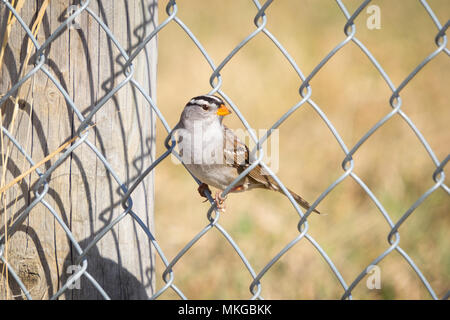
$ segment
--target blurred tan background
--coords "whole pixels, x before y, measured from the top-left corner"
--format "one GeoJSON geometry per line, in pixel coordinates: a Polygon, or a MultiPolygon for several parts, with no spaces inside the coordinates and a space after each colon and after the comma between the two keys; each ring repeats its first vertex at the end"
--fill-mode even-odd
{"type": "MultiPolygon", "coordinates": [[[[373,135],[355,154],[355,172],[368,186],[381,202],[395,223],[416,200],[434,184],[432,177],[435,166],[414,133],[400,116],[394,116],[373,135]]],[[[317,206],[325,215],[310,215],[309,232],[327,253],[349,285],[368,264],[388,248],[387,236],[391,228],[369,197],[351,177],[347,178],[317,206]]],[[[352,41],[338,52],[311,81],[313,99],[332,122],[349,149],[378,121],[391,110],[389,103],[390,89],[362,51],[352,41]]],[[[300,100],[298,89],[301,83],[296,73],[272,42],[262,32],[242,49],[223,69],[223,90],[235,103],[254,129],[267,129],[285,112],[300,100]]],[[[287,186],[312,202],[343,173],[341,166],[344,154],[330,131],[310,105],[303,105],[280,128],[280,167],[277,174],[287,186]]],[[[437,48],[434,41],[438,29],[419,2],[411,0],[391,1],[372,1],[381,8],[381,30],[370,30],[365,26],[368,15],[364,10],[356,20],[357,36],[375,56],[396,86],[427,56],[437,48]]],[[[262,190],[229,195],[226,212],[219,221],[237,243],[257,273],[289,242],[297,236],[298,215],[286,197],[277,193],[262,190]]],[[[273,2],[266,11],[268,29],[288,51],[304,74],[308,75],[330,50],[344,39],[345,18],[335,2],[322,0],[273,2]]],[[[253,279],[231,246],[217,230],[211,230],[175,265],[175,284],[191,299],[245,299],[251,296],[248,287],[253,279]]],[[[209,207],[197,193],[197,185],[184,168],[167,158],[156,169],[155,235],[169,261],[207,224],[206,213],[209,207]]],[[[209,92],[211,69],[195,45],[176,23],[172,22],[158,34],[159,53],[157,93],[158,106],[171,126],[175,125],[184,106],[191,97],[209,92]]],[[[410,217],[400,228],[400,245],[416,263],[440,298],[450,289],[449,196],[438,188],[410,217]]],[[[450,58],[441,52],[402,91],[403,110],[422,133],[441,162],[449,152],[450,133],[449,128],[450,111],[448,98],[450,58]]],[[[307,240],[303,239],[283,256],[262,279],[262,296],[267,299],[339,299],[344,291],[325,261],[307,240]]],[[[253,19],[257,11],[252,1],[178,1],[178,16],[198,38],[217,66],[235,46],[255,29],[253,19]]],[[[398,252],[394,251],[381,262],[381,290],[368,290],[365,277],[353,291],[353,297],[359,299],[429,299],[430,295],[414,271],[398,252]]],[[[443,25],[447,21],[450,5],[449,0],[428,0],[429,4],[443,25]]],[[[164,152],[163,142],[167,134],[159,121],[157,127],[157,156],[164,152]]],[[[244,128],[234,113],[223,121],[231,128],[244,128]]],[[[161,276],[164,266],[157,258],[157,289],[164,285],[161,276]]],[[[159,23],[167,18],[165,7],[168,1],[159,1],[159,23]]],[[[363,1],[343,1],[350,13],[363,1]]],[[[169,299],[179,297],[169,289],[161,298],[169,299]]],[[[444,172],[449,176],[449,165],[444,172]]]]}

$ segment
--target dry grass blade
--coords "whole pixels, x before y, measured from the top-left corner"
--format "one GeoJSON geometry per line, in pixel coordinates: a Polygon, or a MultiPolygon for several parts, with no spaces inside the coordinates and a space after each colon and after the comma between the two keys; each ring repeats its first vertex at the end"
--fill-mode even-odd
{"type": "Polygon", "coordinates": [[[47,156],[41,160],[33,166],[24,172],[6,185],[0,188],[0,195],[1,195],[8,189],[14,185],[19,182],[33,171],[46,162],[54,157],[58,154],[64,149],[78,138],[78,136],[76,136],[64,143],[59,147],[47,156]]]}
{"type": "MultiPolygon", "coordinates": [[[[16,20],[15,16],[10,12],[9,11],[8,19],[6,27],[6,31],[4,35],[3,41],[0,50],[0,71],[1,69],[3,64],[3,60],[5,49],[7,45],[10,33],[13,25],[16,20]]],[[[14,7],[17,12],[19,12],[23,5],[25,1],[26,0],[21,0],[17,1],[17,3],[13,0],[12,2],[12,6],[14,7]]]]}
{"type": "MultiPolygon", "coordinates": [[[[2,150],[2,165],[3,163],[1,182],[1,190],[0,195],[1,199],[4,203],[4,217],[5,239],[5,260],[8,261],[8,247],[7,222],[6,199],[3,192],[16,183],[15,180],[5,186],[7,164],[11,150],[10,145],[6,149],[6,153],[3,149],[4,145],[3,135],[1,135],[2,150]]],[[[13,24],[17,20],[13,14],[9,12],[6,30],[0,50],[0,71],[3,64],[4,53],[7,45],[13,24]]],[[[42,22],[43,17],[50,0],[45,0],[40,8],[37,16],[32,26],[31,30],[34,37],[36,37],[42,22]]],[[[30,38],[28,38],[26,56],[21,68],[20,77],[22,78],[25,73],[25,71],[32,53],[33,44],[30,38]]],[[[20,98],[22,86],[20,87],[14,100],[14,109],[10,127],[14,129],[14,126],[18,111],[18,102],[20,98]]],[[[12,5],[17,12],[19,13],[25,2],[25,0],[19,0],[16,2],[12,0],[12,5]]],[[[21,175],[23,177],[18,180],[19,181],[29,174],[32,170],[30,169],[21,175]]],[[[6,271],[6,282],[8,282],[8,271],[4,269],[2,271],[2,278],[5,271],[6,271]]],[[[7,300],[9,295],[7,291],[7,300]]],[[[15,204],[17,201],[17,196],[16,198],[15,204]]],[[[1,122],[3,126],[3,121],[1,121],[1,122]]]]}

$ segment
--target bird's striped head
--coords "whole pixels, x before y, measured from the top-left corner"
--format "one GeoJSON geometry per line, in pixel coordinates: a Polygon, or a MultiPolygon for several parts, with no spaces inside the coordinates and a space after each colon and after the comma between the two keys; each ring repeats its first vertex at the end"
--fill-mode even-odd
{"type": "Polygon", "coordinates": [[[222,123],[223,117],[231,113],[231,112],[225,105],[222,99],[216,96],[210,95],[202,95],[193,98],[187,103],[183,111],[180,119],[182,123],[187,126],[191,126],[198,121],[200,121],[205,125],[216,123],[222,123]]]}
{"type": "Polygon", "coordinates": [[[222,99],[216,96],[212,95],[203,95],[192,98],[188,103],[185,108],[194,108],[199,111],[203,110],[202,114],[215,114],[219,116],[224,116],[230,114],[231,112],[225,105],[222,99]]]}

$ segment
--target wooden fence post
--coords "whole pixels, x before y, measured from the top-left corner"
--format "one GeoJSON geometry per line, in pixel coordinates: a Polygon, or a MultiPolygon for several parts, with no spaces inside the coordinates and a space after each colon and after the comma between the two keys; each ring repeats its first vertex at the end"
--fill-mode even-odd
{"type": "MultiPolygon", "coordinates": [[[[1,256],[18,276],[34,299],[49,299],[64,285],[71,274],[79,270],[79,265],[74,265],[79,255],[66,233],[48,208],[41,202],[34,206],[15,232],[8,233],[8,229],[37,198],[32,189],[39,177],[34,170],[20,181],[2,193],[0,208],[0,237],[7,238],[1,256]]],[[[88,12],[84,12],[45,49],[45,67],[65,89],[79,111],[85,116],[111,91],[127,78],[122,70],[125,61],[109,36],[88,12]]],[[[124,212],[121,202],[123,194],[118,184],[95,153],[86,143],[82,143],[53,171],[48,180],[48,189],[43,198],[67,226],[83,250],[117,217],[124,212]]],[[[155,116],[145,98],[128,82],[104,104],[94,116],[87,140],[102,153],[123,184],[128,188],[155,158],[155,116]]],[[[39,70],[0,106],[2,127],[10,132],[36,164],[73,137],[81,122],[60,91],[43,71],[39,70]]],[[[129,214],[122,219],[86,253],[87,271],[112,299],[146,299],[154,293],[154,250],[147,236],[129,214]]],[[[90,1],[88,7],[105,23],[128,54],[157,26],[157,11],[156,0],[137,1],[90,1]]],[[[5,4],[0,1],[0,66],[0,99],[22,78],[35,67],[36,51],[19,22],[13,18],[5,4]]],[[[72,8],[65,0],[18,1],[10,1],[30,29],[36,30],[38,42],[42,45],[67,17],[80,7],[77,0],[72,8]]],[[[151,97],[155,99],[156,77],[156,36],[133,62],[134,68],[133,78],[147,90],[151,97]]],[[[2,188],[32,166],[6,136],[1,134],[1,150],[2,188]]],[[[132,195],[133,210],[153,232],[153,175],[149,174],[132,195]]],[[[0,299],[20,299],[26,297],[5,264],[0,261],[0,299]]],[[[101,294],[84,274],[79,281],[60,296],[66,299],[101,299],[101,294]]],[[[39,167],[42,173],[47,171],[64,153],[59,152],[39,167]]]]}

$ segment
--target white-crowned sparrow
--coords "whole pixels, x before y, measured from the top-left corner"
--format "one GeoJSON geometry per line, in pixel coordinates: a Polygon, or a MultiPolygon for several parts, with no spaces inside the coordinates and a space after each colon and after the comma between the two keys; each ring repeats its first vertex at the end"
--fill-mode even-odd
{"type": "MultiPolygon", "coordinates": [[[[180,154],[185,165],[202,183],[198,189],[201,196],[206,197],[204,193],[210,185],[220,190],[216,195],[217,208],[223,208],[223,199],[220,194],[242,172],[252,164],[248,147],[237,138],[233,131],[222,124],[223,117],[231,113],[220,98],[212,95],[201,95],[193,98],[186,104],[179,121],[172,132],[176,136],[180,154]]],[[[284,193],[276,182],[269,174],[264,174],[264,169],[259,164],[238,182],[230,192],[240,192],[255,188],[264,188],[284,193]]],[[[310,207],[309,203],[297,194],[288,190],[299,205],[306,209],[310,207]]],[[[316,209],[312,211],[319,213],[316,209]]]]}

